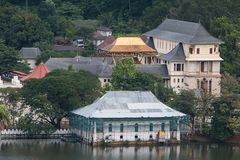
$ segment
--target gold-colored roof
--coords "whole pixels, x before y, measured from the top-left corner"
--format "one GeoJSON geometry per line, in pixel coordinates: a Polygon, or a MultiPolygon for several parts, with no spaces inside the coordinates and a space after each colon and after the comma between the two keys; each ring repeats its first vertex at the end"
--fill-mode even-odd
{"type": "Polygon", "coordinates": [[[152,53],[157,51],[153,49],[144,43],[142,39],[139,37],[119,37],[111,44],[101,49],[104,51],[114,53],[152,53]]]}

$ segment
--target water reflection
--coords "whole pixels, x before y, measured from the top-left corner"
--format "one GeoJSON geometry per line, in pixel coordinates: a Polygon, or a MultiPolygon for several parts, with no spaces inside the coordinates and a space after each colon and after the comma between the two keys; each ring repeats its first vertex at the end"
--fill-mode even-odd
{"type": "Polygon", "coordinates": [[[7,141],[0,141],[0,160],[67,160],[130,160],[187,160],[191,159],[204,160],[234,160],[239,159],[240,155],[240,146],[235,146],[223,144],[185,144],[169,146],[147,147],[140,147],[136,146],[126,147],[108,147],[104,148],[100,147],[93,147],[78,143],[64,143],[57,140],[11,140],[7,141]]]}

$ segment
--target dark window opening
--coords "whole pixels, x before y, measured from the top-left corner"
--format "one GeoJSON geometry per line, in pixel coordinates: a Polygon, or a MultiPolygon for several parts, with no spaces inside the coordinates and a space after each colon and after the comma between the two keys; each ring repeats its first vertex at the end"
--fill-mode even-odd
{"type": "Polygon", "coordinates": [[[192,54],[193,54],[193,48],[189,48],[189,53],[192,54]]]}
{"type": "Polygon", "coordinates": [[[165,123],[162,123],[161,126],[161,131],[165,131],[165,123]]]}
{"type": "Polygon", "coordinates": [[[112,132],[112,124],[109,124],[108,128],[109,132],[112,132]]]}
{"type": "Polygon", "coordinates": [[[124,128],[124,125],[122,124],[120,124],[120,132],[123,132],[124,128]]]}
{"type": "Polygon", "coordinates": [[[120,135],[120,139],[123,139],[123,135],[120,135]]]}
{"type": "Polygon", "coordinates": [[[201,49],[197,48],[197,54],[200,54],[200,50],[201,49]]]}
{"type": "Polygon", "coordinates": [[[138,124],[136,122],[135,127],[135,132],[138,132],[138,124]]]}
{"type": "Polygon", "coordinates": [[[152,131],[153,131],[153,123],[150,123],[149,130],[152,131]]]}
{"type": "Polygon", "coordinates": [[[212,48],[210,48],[209,52],[211,55],[213,51],[212,48]]]}

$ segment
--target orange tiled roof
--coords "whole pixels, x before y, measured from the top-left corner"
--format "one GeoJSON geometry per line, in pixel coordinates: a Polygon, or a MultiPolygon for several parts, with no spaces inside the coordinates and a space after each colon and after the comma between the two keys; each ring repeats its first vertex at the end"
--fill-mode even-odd
{"type": "Polygon", "coordinates": [[[28,74],[29,75],[25,76],[19,80],[23,81],[34,78],[37,79],[39,79],[44,78],[49,71],[46,65],[45,64],[41,64],[37,66],[32,73],[28,74]]]}

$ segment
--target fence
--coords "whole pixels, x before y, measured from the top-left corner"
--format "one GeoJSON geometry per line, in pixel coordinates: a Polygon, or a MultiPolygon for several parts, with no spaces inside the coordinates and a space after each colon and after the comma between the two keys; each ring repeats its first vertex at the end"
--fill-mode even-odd
{"type": "Polygon", "coordinates": [[[28,133],[18,129],[5,129],[0,131],[0,138],[3,139],[47,139],[52,138],[50,139],[55,139],[63,137],[71,136],[72,135],[69,129],[59,129],[52,133],[47,134],[42,132],[43,133],[35,134],[28,134],[28,133]]]}

